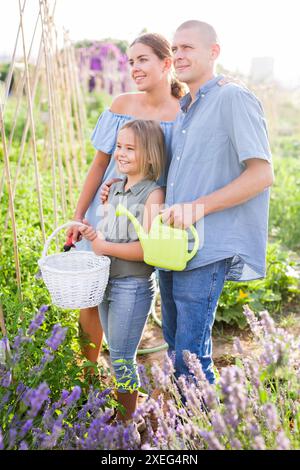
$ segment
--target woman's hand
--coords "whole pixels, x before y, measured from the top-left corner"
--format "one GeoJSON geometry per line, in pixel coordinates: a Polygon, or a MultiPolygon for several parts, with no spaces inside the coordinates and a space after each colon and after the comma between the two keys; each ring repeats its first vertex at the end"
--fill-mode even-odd
{"type": "MultiPolygon", "coordinates": [[[[71,239],[73,243],[80,241],[82,238],[81,234],[79,230],[79,226],[77,225],[73,225],[66,231],[67,240],[68,244],[71,239]]],[[[82,223],[83,219],[79,217],[74,217],[73,221],[77,221],[82,223]]]]}
{"type": "Polygon", "coordinates": [[[106,181],[108,182],[104,182],[101,188],[100,194],[100,198],[103,204],[105,204],[108,198],[108,197],[110,190],[110,186],[114,183],[120,181],[122,181],[122,179],[118,178],[111,178],[113,179],[106,181]]]}

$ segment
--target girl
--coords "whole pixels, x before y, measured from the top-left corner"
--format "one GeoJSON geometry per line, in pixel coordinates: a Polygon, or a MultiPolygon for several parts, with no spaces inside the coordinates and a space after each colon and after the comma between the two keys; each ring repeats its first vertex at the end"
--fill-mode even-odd
{"type": "MultiPolygon", "coordinates": [[[[165,156],[164,135],[159,123],[154,121],[132,120],[123,125],[118,134],[114,156],[119,172],[126,177],[122,180],[114,183],[111,187],[105,209],[105,214],[99,226],[101,232],[96,232],[92,226],[79,229],[84,238],[89,241],[94,252],[98,255],[111,256],[111,265],[109,282],[102,302],[99,307],[101,321],[109,347],[111,361],[118,384],[118,401],[125,409],[125,415],[118,411],[117,420],[128,421],[136,409],[139,380],[136,365],[136,353],[147,320],[154,294],[154,289],[152,276],[153,268],[143,262],[143,251],[135,231],[130,229],[130,222],[126,216],[116,217],[115,212],[116,205],[120,202],[128,208],[144,227],[145,231],[149,231],[153,218],[160,212],[164,199],[164,192],[156,183],[164,168],[165,156]],[[132,390],[128,392],[128,385],[132,390]]],[[[89,223],[84,218],[83,223],[89,223]]]]}
{"type": "MultiPolygon", "coordinates": [[[[173,77],[172,66],[172,53],[171,46],[165,38],[157,34],[150,34],[146,33],[137,38],[130,46],[128,54],[129,64],[131,68],[131,75],[139,92],[121,95],[115,99],[110,109],[102,112],[92,136],[92,142],[97,151],[96,155],[88,174],[78,201],[74,216],[74,220],[82,221],[85,215],[94,227],[98,226],[100,219],[101,204],[100,197],[100,187],[103,181],[109,180],[116,175],[114,159],[110,158],[115,148],[118,130],[122,125],[135,118],[142,119],[151,119],[159,121],[164,133],[168,157],[170,157],[170,147],[173,122],[179,110],[179,100],[185,93],[184,87],[173,77]]],[[[83,332],[96,347],[85,346],[83,351],[88,360],[96,362],[101,348],[103,332],[99,322],[98,309],[98,307],[80,310],[80,325],[83,332]]],[[[81,237],[75,225],[66,234],[73,237],[73,242],[78,241],[81,237]]],[[[77,249],[87,250],[91,249],[89,241],[84,240],[77,244],[77,249]]]]}

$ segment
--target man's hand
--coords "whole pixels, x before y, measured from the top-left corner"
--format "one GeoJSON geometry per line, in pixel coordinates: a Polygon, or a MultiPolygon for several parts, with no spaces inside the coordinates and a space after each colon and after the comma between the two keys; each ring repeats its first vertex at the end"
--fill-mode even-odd
{"type": "Polygon", "coordinates": [[[103,184],[100,191],[100,198],[103,204],[107,201],[110,189],[110,186],[114,183],[120,181],[122,181],[122,179],[118,178],[112,178],[112,179],[105,182],[103,184]]]}
{"type": "Polygon", "coordinates": [[[174,226],[176,228],[186,229],[187,228],[202,218],[204,214],[204,208],[203,204],[194,202],[176,204],[167,209],[162,212],[162,220],[165,224],[174,226]]]}

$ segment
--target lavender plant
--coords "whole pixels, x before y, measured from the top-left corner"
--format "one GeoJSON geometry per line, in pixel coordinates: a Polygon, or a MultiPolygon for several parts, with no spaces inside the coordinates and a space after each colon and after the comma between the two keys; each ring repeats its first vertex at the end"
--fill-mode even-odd
{"type": "Polygon", "coordinates": [[[33,374],[28,374],[29,379],[21,381],[15,371],[22,366],[22,356],[28,345],[33,342],[43,323],[43,307],[24,334],[20,331],[9,350],[7,339],[1,343],[2,354],[0,380],[0,449],[156,449],[188,450],[203,449],[227,450],[236,449],[300,449],[300,416],[299,383],[300,341],[277,326],[267,312],[261,312],[258,319],[247,305],[244,312],[258,347],[255,357],[247,357],[239,341],[235,340],[236,364],[221,369],[219,379],[215,385],[208,384],[197,356],[185,351],[185,359],[191,373],[189,377],[182,376],[177,380],[174,375],[174,361],[166,355],[163,367],[152,365],[150,378],[143,367],[140,371],[143,388],[149,392],[149,397],[137,410],[132,421],[125,426],[112,420],[114,402],[110,390],[90,387],[88,394],[77,384],[71,390],[63,389],[57,399],[41,372],[52,363],[62,347],[66,332],[60,325],[55,325],[50,336],[45,343],[44,353],[33,374]],[[142,439],[137,430],[137,423],[142,416],[148,425],[142,439]]]}

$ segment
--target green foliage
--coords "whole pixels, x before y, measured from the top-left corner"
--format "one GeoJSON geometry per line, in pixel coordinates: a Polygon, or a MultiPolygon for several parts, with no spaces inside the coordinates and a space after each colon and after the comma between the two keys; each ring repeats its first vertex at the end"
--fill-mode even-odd
{"type": "Polygon", "coordinates": [[[233,325],[235,324],[242,328],[246,327],[246,320],[243,311],[243,305],[249,304],[251,308],[255,311],[267,310],[272,313],[280,311],[285,303],[289,301],[294,297],[300,294],[299,280],[294,269],[295,263],[291,261],[289,253],[282,250],[279,244],[269,244],[267,252],[267,270],[266,277],[261,280],[252,281],[248,283],[230,282],[226,283],[221,296],[219,303],[216,317],[216,321],[221,321],[233,325]]]}
{"type": "MultiPolygon", "coordinates": [[[[293,136],[285,136],[277,137],[273,143],[273,153],[276,155],[274,159],[275,165],[280,166],[283,162],[281,158],[284,157],[284,159],[291,157],[295,159],[300,158],[300,136],[291,135],[293,136]]],[[[293,165],[296,161],[289,160],[289,165],[293,165]]],[[[276,170],[278,170],[277,166],[276,166],[276,170]]]]}
{"type": "Polygon", "coordinates": [[[112,97],[108,93],[104,92],[98,92],[94,91],[86,94],[86,108],[89,130],[91,132],[95,126],[100,114],[104,111],[105,108],[110,106],[112,101],[112,97]]]}
{"type": "Polygon", "coordinates": [[[2,63],[0,66],[0,81],[5,81],[9,71],[10,65],[9,63],[2,63]]]}
{"type": "Polygon", "coordinates": [[[283,157],[278,157],[274,158],[274,164],[275,182],[271,190],[270,213],[270,219],[269,223],[271,236],[278,240],[284,245],[291,249],[295,250],[300,249],[300,164],[299,153],[299,141],[289,141],[289,144],[284,144],[283,157]],[[295,156],[286,156],[288,151],[295,156]]]}
{"type": "MultiPolygon", "coordinates": [[[[26,98],[27,97],[23,97],[19,106],[17,114],[17,118],[15,120],[15,116],[17,105],[17,100],[14,96],[10,96],[7,102],[5,110],[5,129],[7,140],[9,140],[10,135],[14,125],[14,121],[16,121],[15,126],[13,137],[14,144],[20,144],[25,126],[27,121],[28,105],[26,98]]],[[[37,107],[33,109],[35,120],[35,131],[36,139],[42,139],[44,136],[44,125],[40,118],[39,112],[37,107]]],[[[30,137],[31,131],[29,125],[29,130],[27,134],[26,142],[28,142],[30,137]]],[[[19,148],[15,147],[13,151],[13,155],[19,153],[19,148]]]]}

